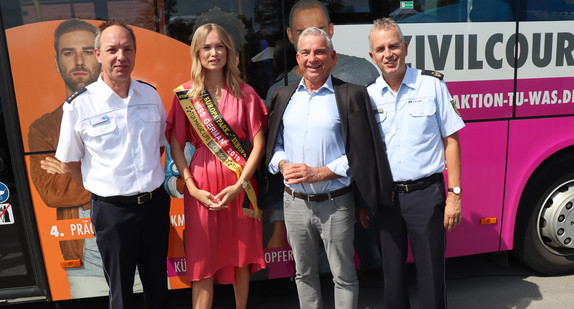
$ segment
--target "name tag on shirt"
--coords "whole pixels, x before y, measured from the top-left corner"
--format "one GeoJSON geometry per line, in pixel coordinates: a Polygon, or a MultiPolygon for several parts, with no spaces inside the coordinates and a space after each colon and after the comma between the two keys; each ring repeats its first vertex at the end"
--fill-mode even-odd
{"type": "Polygon", "coordinates": [[[93,126],[103,123],[107,121],[109,121],[110,118],[106,115],[100,115],[102,116],[98,116],[89,118],[90,124],[93,126]]]}

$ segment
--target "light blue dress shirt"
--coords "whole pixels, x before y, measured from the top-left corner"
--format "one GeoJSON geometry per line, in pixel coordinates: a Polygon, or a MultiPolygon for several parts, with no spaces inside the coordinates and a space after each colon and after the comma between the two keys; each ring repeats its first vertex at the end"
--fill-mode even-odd
{"type": "Polygon", "coordinates": [[[269,165],[269,171],[274,174],[279,172],[278,163],[283,160],[293,163],[304,163],[312,167],[327,166],[332,172],[343,177],[311,184],[307,183],[288,185],[293,190],[307,194],[321,194],[342,188],[350,185],[352,178],[345,151],[338,108],[330,75],[324,85],[316,91],[312,93],[308,91],[302,79],[287,106],[282,118],[282,122],[274,149],[274,153],[269,165]]]}
{"type": "Polygon", "coordinates": [[[367,87],[380,131],[386,143],[388,157],[394,181],[401,181],[416,180],[443,171],[445,167],[445,159],[443,139],[464,127],[464,122],[452,104],[452,98],[449,93],[445,82],[433,76],[422,75],[420,70],[408,67],[398,92],[394,93],[382,77],[378,77],[375,82],[367,87]]]}

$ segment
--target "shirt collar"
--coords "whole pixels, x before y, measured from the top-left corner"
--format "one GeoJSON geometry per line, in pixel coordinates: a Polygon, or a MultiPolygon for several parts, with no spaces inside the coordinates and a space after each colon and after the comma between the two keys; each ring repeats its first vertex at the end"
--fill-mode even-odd
{"type": "MultiPolygon", "coordinates": [[[[327,79],[323,85],[315,92],[318,93],[319,93],[324,90],[323,89],[327,90],[331,92],[334,92],[334,89],[331,76],[330,74],[327,79]]],[[[297,92],[304,91],[308,91],[306,92],[310,93],[306,87],[304,80],[302,77],[297,88],[297,92]]]]}
{"type": "MultiPolygon", "coordinates": [[[[401,83],[401,86],[404,85],[410,88],[414,88],[415,86],[417,75],[417,70],[411,68],[407,66],[405,74],[401,83]]],[[[381,75],[377,80],[376,82],[382,90],[382,92],[388,91],[392,91],[391,90],[387,83],[381,75]]]]}
{"type": "Polygon", "coordinates": [[[405,75],[403,79],[402,84],[411,88],[415,88],[415,84],[417,79],[417,71],[419,70],[413,69],[407,66],[407,69],[405,75]]]}
{"type": "MultiPolygon", "coordinates": [[[[97,85],[98,91],[104,99],[109,100],[113,97],[115,96],[116,98],[121,99],[107,84],[103,81],[102,74],[98,77],[97,83],[93,83],[97,85]]],[[[141,85],[132,79],[130,79],[130,88],[128,92],[128,97],[130,97],[134,94],[134,90],[137,94],[140,90],[141,85]]]]}

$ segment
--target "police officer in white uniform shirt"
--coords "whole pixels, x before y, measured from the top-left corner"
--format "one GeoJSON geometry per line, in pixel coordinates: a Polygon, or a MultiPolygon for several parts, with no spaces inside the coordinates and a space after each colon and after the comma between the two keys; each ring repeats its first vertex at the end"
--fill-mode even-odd
{"type": "Polygon", "coordinates": [[[407,257],[408,237],[416,264],[419,308],[446,308],[446,295],[444,265],[446,243],[445,232],[452,229],[461,222],[460,147],[457,131],[465,126],[458,113],[440,73],[413,69],[406,66],[407,45],[398,25],[388,17],[375,21],[369,36],[371,58],[383,74],[367,87],[386,147],[398,201],[396,207],[382,207],[377,219],[379,231],[384,279],[384,307],[391,309],[410,308],[407,284],[405,276],[405,264],[407,257]],[[446,160],[449,190],[446,194],[443,175],[446,160]]]}
{"type": "Polygon", "coordinates": [[[91,220],[94,227],[97,245],[102,257],[105,275],[110,289],[109,296],[110,308],[134,308],[133,291],[134,274],[137,266],[143,287],[146,308],[167,308],[167,268],[166,264],[170,223],[169,218],[170,199],[163,187],[164,174],[161,159],[161,148],[168,144],[165,137],[166,117],[164,107],[156,90],[149,85],[130,79],[135,62],[136,42],[132,29],[120,22],[109,21],[100,25],[96,34],[95,54],[102,67],[102,73],[97,81],[73,94],[65,104],[56,156],[63,164],[64,169],[77,181],[92,193],[91,208],[91,220]]]}

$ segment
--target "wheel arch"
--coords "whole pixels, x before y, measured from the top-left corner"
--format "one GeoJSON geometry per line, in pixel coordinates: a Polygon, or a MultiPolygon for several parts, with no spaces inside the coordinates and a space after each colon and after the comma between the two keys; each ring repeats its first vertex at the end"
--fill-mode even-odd
{"type": "Polygon", "coordinates": [[[515,237],[516,225],[519,221],[518,215],[527,190],[547,166],[564,156],[571,155],[574,151],[574,136],[571,132],[573,117],[560,117],[556,118],[528,119],[515,120],[509,123],[509,129],[506,171],[502,215],[501,213],[502,223],[500,233],[500,251],[513,250],[515,237]]]}
{"type": "MultiPolygon", "coordinates": [[[[554,214],[564,214],[568,217],[571,211],[564,208],[565,203],[572,200],[571,189],[566,189],[574,179],[574,170],[569,168],[574,160],[574,146],[570,146],[559,151],[550,156],[541,163],[531,175],[526,184],[520,198],[515,220],[513,240],[513,250],[516,257],[532,269],[547,275],[558,275],[574,272],[574,250],[562,247],[555,237],[552,227],[548,227],[546,222],[557,222],[554,214]],[[550,234],[543,235],[543,230],[550,234]]],[[[571,232],[563,237],[572,236],[571,232]]]]}
{"type": "Polygon", "coordinates": [[[573,158],[573,165],[574,163],[574,145],[567,147],[562,149],[556,152],[549,156],[541,162],[531,174],[528,180],[523,188],[517,207],[517,211],[516,216],[514,222],[515,232],[517,226],[522,222],[524,222],[524,218],[530,214],[520,205],[524,205],[525,201],[529,199],[530,195],[534,193],[531,189],[542,176],[542,175],[547,168],[556,162],[565,158],[573,158]]]}

